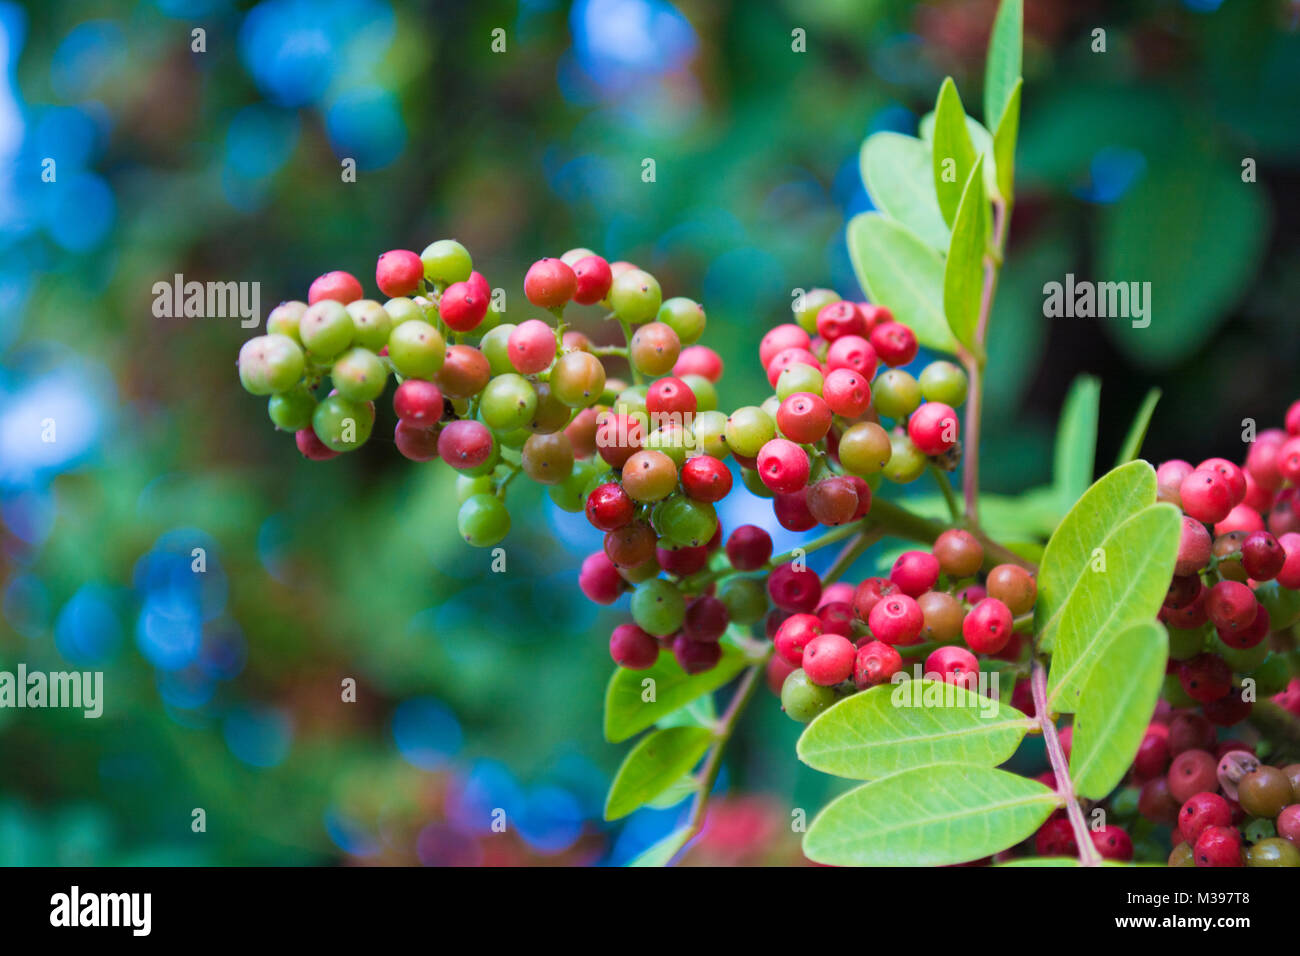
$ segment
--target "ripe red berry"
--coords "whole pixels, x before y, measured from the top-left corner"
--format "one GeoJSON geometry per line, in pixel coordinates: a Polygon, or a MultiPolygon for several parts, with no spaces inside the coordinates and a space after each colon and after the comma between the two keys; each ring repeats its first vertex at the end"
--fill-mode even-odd
{"type": "Polygon", "coordinates": [[[1010,639],[1013,627],[1013,618],[1010,610],[1003,602],[995,598],[986,598],[978,603],[966,616],[962,625],[963,637],[969,647],[977,653],[993,654],[1001,650],[1010,639]]]}
{"type": "Polygon", "coordinates": [[[834,476],[818,482],[807,489],[805,500],[810,515],[819,523],[832,527],[844,524],[852,520],[857,516],[860,502],[856,486],[850,478],[843,476],[834,476]]]}
{"type": "Polygon", "coordinates": [[[561,260],[554,258],[543,258],[533,263],[527,271],[524,282],[525,295],[531,304],[548,309],[560,307],[572,299],[577,289],[577,279],[573,269],[561,260]]]}
{"type": "Polygon", "coordinates": [[[572,296],[573,300],[583,305],[591,305],[605,298],[612,283],[613,277],[609,263],[602,257],[597,255],[590,255],[576,261],[572,267],[576,282],[575,290],[572,296]]]}
{"type": "Polygon", "coordinates": [[[716,502],[725,498],[732,488],[733,479],[730,471],[723,462],[709,455],[697,455],[687,459],[680,472],[680,479],[684,493],[695,501],[716,502]]]}
{"type": "Polygon", "coordinates": [[[866,321],[854,303],[841,300],[823,306],[818,312],[816,318],[817,333],[829,344],[847,335],[861,336],[867,334],[866,321]]]}
{"type": "Polygon", "coordinates": [[[492,435],[487,426],[478,421],[466,420],[459,420],[445,424],[438,437],[437,448],[439,456],[454,468],[461,469],[473,469],[484,463],[493,452],[494,442],[492,435]]]}
{"type": "Polygon", "coordinates": [[[622,468],[630,457],[642,448],[645,435],[641,418],[626,414],[605,411],[597,414],[595,437],[595,446],[600,456],[613,468],[622,468]]]}
{"type": "Polygon", "coordinates": [[[809,488],[805,487],[788,494],[778,493],[773,496],[773,512],[779,524],[787,530],[798,533],[809,530],[818,524],[818,519],[812,513],[808,503],[809,488]]]}
{"type": "Polygon", "coordinates": [[[1215,523],[1214,528],[1216,536],[1220,536],[1236,531],[1247,533],[1265,529],[1265,521],[1255,509],[1241,503],[1233,508],[1222,521],[1215,523]]]}
{"type": "Polygon", "coordinates": [[[1209,469],[1199,469],[1191,472],[1183,480],[1179,488],[1179,495],[1183,510],[1194,518],[1207,524],[1214,524],[1226,518],[1233,506],[1232,493],[1228,480],[1219,472],[1209,469]]]}
{"type": "Polygon", "coordinates": [[[510,361],[516,370],[525,375],[538,373],[549,367],[555,357],[556,349],[555,331],[545,322],[535,319],[531,319],[519,324],[508,337],[507,352],[510,361]]]}
{"type": "Polygon", "coordinates": [[[1128,862],[1133,859],[1133,846],[1131,838],[1126,831],[1115,825],[1106,825],[1098,829],[1090,831],[1090,837],[1100,856],[1104,859],[1128,862]]]}
{"type": "Polygon", "coordinates": [[[409,250],[391,250],[381,255],[378,259],[376,267],[376,282],[380,290],[387,296],[391,298],[410,296],[418,290],[420,283],[424,278],[424,267],[419,255],[409,250]]]}
{"type": "Polygon", "coordinates": [[[718,642],[704,642],[691,640],[684,632],[677,635],[672,644],[672,651],[680,667],[688,674],[702,673],[713,668],[721,658],[722,648],[718,642]]]}
{"type": "Polygon", "coordinates": [[[399,420],[396,424],[394,434],[394,443],[399,453],[409,460],[423,462],[437,458],[438,432],[434,427],[399,420]]]}
{"type": "Polygon", "coordinates": [[[1182,806],[1178,816],[1178,828],[1188,842],[1194,844],[1205,829],[1211,826],[1230,826],[1232,821],[1232,811],[1227,801],[1217,793],[1203,791],[1192,795],[1182,806]]]}
{"type": "Polygon", "coordinates": [[[806,567],[799,567],[792,563],[786,563],[773,570],[768,579],[767,586],[770,598],[777,607],[794,612],[811,612],[816,608],[821,595],[821,582],[817,573],[806,567]]]}
{"type": "Polygon", "coordinates": [[[1249,576],[1257,581],[1265,581],[1274,579],[1284,567],[1287,555],[1275,537],[1266,531],[1259,530],[1249,533],[1242,544],[1241,551],[1243,565],[1249,576]]]}
{"type": "Polygon", "coordinates": [[[324,444],[311,427],[299,430],[295,434],[295,442],[300,453],[309,460],[316,461],[324,461],[336,457],[339,453],[334,451],[324,444]]]}
{"type": "Polygon", "coordinates": [[[1282,486],[1284,480],[1278,465],[1278,452],[1287,439],[1286,433],[1271,428],[1258,434],[1247,452],[1245,469],[1261,487],[1269,491],[1275,491],[1282,486]]]}
{"type": "Polygon", "coordinates": [[[868,380],[874,375],[878,361],[875,350],[867,339],[861,335],[845,335],[832,342],[826,353],[826,366],[828,373],[843,368],[855,371],[868,380]]]}
{"type": "Polygon", "coordinates": [[[1218,700],[1231,690],[1232,670],[1223,659],[1214,654],[1204,653],[1178,664],[1178,678],[1185,692],[1194,699],[1203,703],[1218,700]]]}
{"type": "Polygon", "coordinates": [[[1180,805],[1171,795],[1166,776],[1159,776],[1147,781],[1142,787],[1139,794],[1139,813],[1146,819],[1154,823],[1172,825],[1176,823],[1180,805]]]}
{"type": "Polygon", "coordinates": [[[776,423],[784,437],[801,444],[813,444],[825,437],[831,426],[833,417],[831,409],[822,397],[806,392],[790,394],[779,406],[776,416],[776,423]]]}
{"type": "Polygon", "coordinates": [[[1212,750],[1216,737],[1213,727],[1200,715],[1194,712],[1185,712],[1177,715],[1170,721],[1168,735],[1170,755],[1176,756],[1188,750],[1212,750]]]}
{"type": "Polygon", "coordinates": [[[956,413],[950,406],[937,402],[925,402],[908,418],[908,434],[912,441],[924,455],[939,455],[955,445],[959,434],[960,424],[956,413]]]}
{"type": "Polygon", "coordinates": [[[1234,631],[1247,628],[1254,620],[1258,609],[1258,603],[1251,589],[1241,582],[1228,580],[1219,582],[1209,589],[1205,599],[1205,607],[1210,619],[1220,631],[1234,631]]]}
{"type": "Polygon", "coordinates": [[[938,675],[943,681],[970,690],[975,690],[978,682],[979,668],[977,659],[967,649],[953,645],[949,645],[935,649],[926,659],[924,669],[926,676],[938,675]]]}
{"type": "Polygon", "coordinates": [[[874,638],[890,645],[918,643],[924,624],[923,612],[913,598],[901,593],[882,598],[871,608],[867,621],[874,638]]]}
{"type": "Polygon", "coordinates": [[[859,690],[887,682],[897,673],[902,670],[903,664],[901,656],[892,646],[880,641],[868,641],[857,649],[854,662],[853,679],[859,690]]]}
{"type": "Polygon", "coordinates": [[[852,626],[855,618],[849,594],[850,601],[825,601],[828,592],[824,590],[821,604],[816,610],[817,615],[822,620],[824,633],[833,633],[852,638],[853,634],[852,626]]]}
{"type": "Polygon", "coordinates": [[[673,549],[656,547],[656,558],[659,565],[666,572],[683,577],[696,573],[706,566],[710,549],[704,545],[699,546],[686,546],[673,549]]]}
{"type": "Polygon", "coordinates": [[[775,492],[788,493],[794,492],[806,486],[810,471],[810,463],[806,452],[798,445],[786,439],[774,438],[763,445],[757,457],[757,469],[764,485],[775,492]]]}
{"type": "Polygon", "coordinates": [[[807,350],[811,343],[810,335],[797,325],[788,323],[777,326],[766,333],[760,342],[759,351],[760,364],[766,369],[777,355],[787,349],[793,348],[807,350]]]}
{"type": "Polygon", "coordinates": [[[620,484],[609,482],[596,487],[587,498],[585,509],[586,515],[590,523],[599,530],[609,532],[631,523],[635,513],[635,505],[620,484]]]}
{"type": "Polygon", "coordinates": [[[1035,836],[1035,853],[1042,857],[1074,857],[1077,853],[1077,845],[1071,824],[1067,818],[1059,817],[1050,819],[1040,827],[1035,836]]]}
{"type": "Polygon", "coordinates": [[[871,612],[878,602],[884,598],[899,593],[898,587],[890,580],[878,577],[870,577],[861,582],[855,590],[853,601],[855,613],[860,620],[868,621],[871,612]]]}
{"type": "Polygon", "coordinates": [[[671,420],[685,424],[689,424],[686,416],[694,415],[697,409],[697,399],[691,388],[681,379],[670,376],[659,379],[649,386],[646,395],[646,411],[653,416],[673,416],[671,420]]]}
{"type": "Polygon", "coordinates": [[[310,286],[308,296],[308,304],[312,305],[323,300],[333,300],[345,305],[362,298],[364,293],[360,282],[348,272],[339,270],[326,273],[315,279],[310,286]]]}
{"type": "Polygon", "coordinates": [[[468,332],[477,327],[486,315],[489,303],[488,296],[483,294],[468,281],[452,283],[444,291],[438,303],[439,314],[448,327],[455,331],[468,332]]]}
{"type": "Polygon", "coordinates": [[[806,647],[810,642],[824,633],[822,622],[817,615],[809,613],[795,613],[783,621],[777,629],[773,639],[776,652],[795,666],[802,666],[803,656],[806,647]]]}
{"type": "Polygon", "coordinates": [[[1216,726],[1223,727],[1229,727],[1234,726],[1249,717],[1253,706],[1252,702],[1244,698],[1241,692],[1231,689],[1224,696],[1216,700],[1206,702],[1202,706],[1202,710],[1207,719],[1216,726]]]}
{"type": "Polygon", "coordinates": [[[597,551],[584,559],[579,576],[579,585],[585,596],[594,603],[605,605],[612,604],[626,588],[627,584],[614,565],[603,551],[597,551]]]}
{"type": "Polygon", "coordinates": [[[940,571],[939,561],[931,553],[922,551],[907,551],[897,558],[890,572],[890,579],[904,595],[915,598],[930,590],[937,582],[940,571]]]}
{"type": "Polygon", "coordinates": [[[823,382],[822,397],[832,412],[848,419],[855,419],[864,414],[871,405],[871,388],[863,373],[849,368],[839,368],[829,373],[823,382]]]}
{"type": "Polygon", "coordinates": [[[1235,827],[1225,826],[1210,826],[1205,829],[1195,843],[1193,852],[1196,867],[1238,867],[1242,865],[1241,854],[1241,835],[1235,827]]]}
{"type": "Polygon", "coordinates": [[[1174,572],[1176,576],[1185,576],[1194,574],[1208,565],[1211,557],[1212,539],[1204,524],[1194,518],[1185,515],[1182,519],[1181,535],[1176,563],[1174,572]]]}
{"type": "Polygon", "coordinates": [[[832,686],[847,680],[853,672],[856,650],[852,642],[842,635],[831,633],[824,633],[806,644],[802,657],[802,666],[811,681],[821,686],[832,686]]]}
{"type": "Polygon", "coordinates": [[[1280,585],[1291,590],[1300,590],[1300,533],[1288,532],[1279,536],[1278,541],[1287,556],[1284,563],[1276,578],[1280,585]]]}
{"type": "Polygon", "coordinates": [[[636,568],[655,558],[657,538],[653,529],[645,521],[634,521],[606,533],[604,540],[604,551],[616,566],[625,569],[636,568]]]}
{"type": "Polygon", "coordinates": [[[1277,454],[1277,463],[1278,469],[1284,479],[1294,485],[1300,484],[1300,436],[1294,436],[1286,440],[1279,448],[1277,454]]]}
{"type": "Polygon", "coordinates": [[[671,373],[679,377],[687,375],[699,375],[716,384],[723,374],[724,366],[721,357],[712,349],[702,345],[692,345],[682,349],[671,373]]]}
{"type": "Polygon", "coordinates": [[[1198,792],[1217,790],[1217,762],[1213,754],[1205,749],[1184,750],[1174,757],[1167,775],[1169,794],[1180,804],[1198,792]]]}
{"type": "Polygon", "coordinates": [[[683,624],[683,631],[691,640],[705,642],[715,642],[719,640],[726,629],[729,622],[728,612],[722,601],[715,597],[705,594],[695,599],[688,604],[683,624]]]}
{"type": "Polygon", "coordinates": [[[393,403],[394,412],[401,421],[414,425],[431,426],[440,421],[444,411],[444,399],[438,386],[432,382],[419,379],[406,379],[394,390],[393,403]]]}
{"type": "Polygon", "coordinates": [[[1149,729],[1142,741],[1134,758],[1133,768],[1141,778],[1149,778],[1166,773],[1170,758],[1167,729],[1162,725],[1151,725],[1161,727],[1163,733],[1149,729]]]}
{"type": "Polygon", "coordinates": [[[1244,500],[1246,492],[1246,482],[1244,474],[1239,466],[1223,458],[1210,458],[1197,465],[1197,470],[1210,470],[1219,474],[1224,478],[1228,485],[1233,506],[1239,504],[1244,500]]]}
{"type": "Polygon", "coordinates": [[[880,360],[891,368],[905,365],[915,358],[919,346],[915,335],[910,328],[898,322],[884,322],[874,327],[870,334],[870,341],[880,360]]]}
{"type": "Polygon", "coordinates": [[[754,570],[765,564],[772,555],[773,545],[770,535],[763,529],[754,525],[743,525],[736,528],[729,537],[726,546],[726,551],[729,561],[736,570],[747,571],[754,570]]]}
{"type": "Polygon", "coordinates": [[[611,635],[609,645],[611,657],[619,666],[632,670],[644,670],[654,665],[658,657],[660,646],[653,636],[636,625],[629,623],[616,626],[611,635]]]}

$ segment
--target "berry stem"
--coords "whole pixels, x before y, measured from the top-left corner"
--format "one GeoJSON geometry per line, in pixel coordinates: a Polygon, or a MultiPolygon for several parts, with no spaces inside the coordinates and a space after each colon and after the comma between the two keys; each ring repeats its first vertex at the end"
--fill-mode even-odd
{"type": "Polygon", "coordinates": [[[759,682],[772,646],[768,645],[763,660],[748,668],[715,728],[715,739],[699,775],[699,786],[686,825],[687,834],[682,849],[704,828],[710,796],[720,770],[723,753],[745,708],[752,699],[759,682]]]}
{"type": "Polygon", "coordinates": [[[838,580],[871,545],[879,541],[884,535],[884,530],[869,527],[864,529],[843,548],[829,569],[822,577],[823,586],[831,584],[838,580]]]}
{"type": "Polygon", "coordinates": [[[962,513],[960,505],[956,497],[954,490],[946,472],[931,463],[929,467],[942,493],[952,518],[954,522],[960,522],[962,513]]]}
{"type": "Polygon", "coordinates": [[[1047,751],[1056,782],[1056,792],[1064,802],[1073,833],[1080,862],[1084,866],[1099,866],[1102,858],[1093,843],[1073,788],[1067,760],[1053,721],[1047,707],[1046,686],[1046,669],[1041,660],[1035,659],[1031,676],[1031,687],[1037,720],[1043,734],[1047,751]]]}

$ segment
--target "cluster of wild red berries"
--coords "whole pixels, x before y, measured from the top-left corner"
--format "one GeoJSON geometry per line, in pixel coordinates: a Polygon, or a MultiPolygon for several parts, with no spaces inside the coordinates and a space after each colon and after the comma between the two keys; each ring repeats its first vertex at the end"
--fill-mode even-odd
{"type": "Polygon", "coordinates": [[[1203,715],[1191,710],[1165,710],[1152,721],[1134,760],[1131,782],[1139,788],[1137,811],[1150,823],[1171,827],[1173,850],[1167,862],[1180,866],[1300,866],[1300,763],[1279,767],[1266,765],[1248,744],[1236,738],[1218,742],[1213,724],[1203,715]]]}

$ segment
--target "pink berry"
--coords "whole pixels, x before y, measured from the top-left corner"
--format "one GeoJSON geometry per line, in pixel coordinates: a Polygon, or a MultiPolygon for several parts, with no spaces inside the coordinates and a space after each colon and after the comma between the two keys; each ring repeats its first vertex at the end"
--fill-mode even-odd
{"type": "Polygon", "coordinates": [[[902,670],[903,664],[901,656],[895,648],[881,641],[869,641],[858,648],[855,657],[853,672],[853,678],[859,690],[887,682],[897,673],[902,670]]]}
{"type": "Polygon", "coordinates": [[[1286,433],[1276,429],[1270,429],[1258,434],[1247,452],[1245,470],[1263,488],[1269,491],[1276,491],[1283,483],[1284,479],[1279,469],[1278,452],[1287,439],[1286,433]]]}
{"type": "Polygon", "coordinates": [[[792,441],[803,444],[813,444],[822,439],[830,429],[833,418],[832,410],[821,396],[804,392],[790,394],[779,406],[776,417],[776,423],[782,434],[792,441]]]}
{"type": "Polygon", "coordinates": [[[1174,572],[1176,576],[1186,576],[1194,574],[1208,565],[1211,557],[1213,540],[1204,524],[1189,516],[1183,516],[1182,521],[1181,534],[1176,564],[1174,572]]]}
{"type": "Polygon", "coordinates": [[[1183,509],[1189,515],[1206,524],[1213,524],[1224,519],[1233,508],[1232,493],[1227,480],[1218,472],[1208,469],[1198,469],[1189,473],[1180,485],[1179,494],[1183,509]]]}
{"type": "Polygon", "coordinates": [[[579,585],[585,596],[594,603],[605,605],[614,603],[626,588],[626,583],[614,564],[602,550],[591,554],[583,561],[579,576],[579,585]]]}
{"type": "Polygon", "coordinates": [[[486,315],[489,303],[488,296],[483,294],[469,282],[455,282],[447,287],[439,301],[439,314],[448,327],[455,331],[468,332],[477,327],[486,315]]]}
{"type": "Polygon", "coordinates": [[[1251,589],[1246,585],[1236,581],[1226,580],[1217,583],[1209,589],[1205,599],[1207,612],[1211,621],[1222,631],[1233,631],[1246,628],[1254,621],[1257,611],[1258,603],[1251,589]]]}
{"type": "Polygon", "coordinates": [[[831,342],[826,357],[826,368],[831,372],[843,368],[851,369],[869,380],[874,375],[878,360],[874,349],[866,338],[860,335],[846,335],[831,342]]]}
{"type": "Polygon", "coordinates": [[[822,396],[831,411],[847,419],[855,419],[864,414],[870,406],[871,398],[870,385],[862,372],[848,368],[838,368],[828,374],[823,383],[822,396]]]}
{"type": "Polygon", "coordinates": [[[348,272],[339,270],[323,274],[313,281],[309,289],[308,303],[313,304],[325,300],[335,300],[345,305],[362,298],[363,290],[360,282],[348,272]]]}
{"type": "Polygon", "coordinates": [[[1276,578],[1281,586],[1293,590],[1300,590],[1300,533],[1294,532],[1288,532],[1279,536],[1278,541],[1286,555],[1284,563],[1276,578]]]}
{"type": "Polygon", "coordinates": [[[1241,552],[1243,566],[1249,576],[1256,581],[1268,581],[1276,577],[1282,570],[1286,561],[1286,552],[1274,536],[1263,530],[1255,530],[1247,535],[1242,543],[1241,552]]]}
{"type": "Polygon", "coordinates": [[[410,296],[418,290],[420,283],[424,278],[424,267],[419,255],[409,250],[392,250],[380,255],[376,267],[376,282],[380,290],[390,298],[410,296]]]}
{"type": "Polygon", "coordinates": [[[438,457],[438,431],[433,427],[400,420],[396,423],[394,434],[394,442],[399,453],[409,460],[420,462],[430,461],[438,457]]]}
{"type": "Polygon", "coordinates": [[[824,633],[805,644],[801,665],[813,683],[823,686],[832,686],[848,679],[853,671],[856,654],[856,650],[850,640],[842,635],[831,633],[824,633]]]}
{"type": "Polygon", "coordinates": [[[1218,700],[1227,694],[1231,689],[1232,670],[1223,659],[1214,654],[1202,653],[1186,661],[1179,662],[1177,672],[1180,684],[1188,695],[1199,702],[1206,703],[1218,700]]]}
{"type": "Polygon", "coordinates": [[[791,493],[805,487],[810,471],[810,463],[806,452],[798,445],[786,439],[774,438],[762,446],[757,457],[758,472],[764,485],[775,492],[791,493]]]}
{"type": "Polygon", "coordinates": [[[826,342],[830,343],[849,335],[861,336],[867,333],[866,322],[854,303],[842,300],[826,304],[820,309],[816,317],[816,326],[818,333],[826,342]]]}
{"type": "Polygon", "coordinates": [[[890,572],[890,580],[897,585],[900,591],[909,597],[916,598],[933,588],[938,579],[940,568],[938,560],[931,553],[922,551],[908,551],[897,558],[890,572]]]}
{"type": "Polygon", "coordinates": [[[609,264],[602,256],[590,255],[576,261],[572,267],[576,282],[572,297],[575,302],[584,305],[592,305],[605,298],[612,283],[613,275],[609,264]]]}
{"type": "Polygon", "coordinates": [[[1120,861],[1131,861],[1133,856],[1133,843],[1127,832],[1115,825],[1106,825],[1096,830],[1090,830],[1090,837],[1100,856],[1104,859],[1120,861]]]}
{"type": "Polygon", "coordinates": [[[1235,827],[1225,826],[1210,826],[1205,829],[1194,844],[1193,858],[1197,867],[1242,867],[1241,852],[1241,835],[1235,827]]]}
{"type": "Polygon", "coordinates": [[[459,420],[448,423],[439,434],[437,446],[439,456],[449,464],[458,469],[473,469],[484,463],[492,452],[494,445],[493,438],[488,428],[480,422],[469,420],[459,420]]]}
{"type": "Polygon", "coordinates": [[[303,456],[309,460],[316,461],[330,460],[339,454],[325,445],[311,428],[300,429],[295,434],[295,441],[298,449],[303,456]]]}
{"type": "Polygon", "coordinates": [[[1202,462],[1197,466],[1197,470],[1211,470],[1221,475],[1228,484],[1232,503],[1234,507],[1244,499],[1246,492],[1246,483],[1244,474],[1239,466],[1223,458],[1211,458],[1202,462]]]}
{"type": "Polygon", "coordinates": [[[770,385],[775,388],[781,373],[791,366],[799,364],[807,365],[821,372],[821,366],[816,356],[806,349],[796,348],[787,348],[776,355],[766,367],[766,373],[770,385]]]}
{"type": "Polygon", "coordinates": [[[1243,503],[1233,507],[1226,517],[1214,525],[1214,532],[1216,536],[1224,535],[1236,531],[1248,533],[1265,529],[1265,522],[1258,512],[1243,503]]]}
{"type": "Polygon", "coordinates": [[[1284,479],[1294,485],[1300,485],[1300,434],[1286,440],[1278,449],[1277,460],[1278,469],[1284,479]]]}
{"type": "Polygon", "coordinates": [[[977,653],[994,654],[1001,650],[1010,640],[1014,625],[1011,612],[1005,603],[995,598],[985,598],[973,607],[963,620],[962,629],[963,637],[969,647],[977,653]]]}
{"type": "Polygon", "coordinates": [[[809,613],[795,613],[779,625],[773,640],[776,652],[795,666],[803,666],[803,656],[808,645],[824,633],[821,620],[817,615],[809,613]]]}
{"type": "Polygon", "coordinates": [[[926,659],[924,669],[927,677],[936,675],[945,682],[971,690],[976,689],[979,675],[978,661],[972,653],[964,648],[952,644],[935,649],[926,659]]]}
{"type": "Polygon", "coordinates": [[[507,344],[507,353],[512,364],[519,373],[527,375],[540,373],[550,366],[555,357],[556,343],[554,330],[545,322],[535,319],[531,319],[519,324],[510,334],[507,344]]]}
{"type": "Polygon", "coordinates": [[[687,416],[693,416],[697,409],[697,400],[695,394],[687,384],[679,378],[668,376],[656,381],[650,385],[646,395],[646,410],[652,416],[661,416],[655,421],[662,421],[664,416],[675,416],[672,420],[681,423],[687,423],[687,416]]]}
{"type": "Polygon", "coordinates": [[[632,670],[644,670],[654,665],[658,657],[660,646],[653,636],[636,625],[628,623],[620,625],[614,629],[611,635],[609,645],[611,657],[619,666],[632,670]]]}
{"type": "Polygon", "coordinates": [[[910,328],[898,322],[885,322],[876,326],[870,333],[870,341],[880,360],[891,368],[905,365],[915,359],[919,346],[916,337],[910,328]]]}
{"type": "Polygon", "coordinates": [[[918,642],[924,623],[923,613],[915,600],[907,595],[899,593],[881,599],[872,607],[868,616],[868,625],[874,638],[890,645],[906,645],[918,642]]]}
{"type": "Polygon", "coordinates": [[[942,454],[956,443],[959,433],[959,421],[956,413],[950,406],[937,402],[925,402],[908,418],[908,434],[912,441],[923,454],[930,455],[942,454]]]}
{"type": "Polygon", "coordinates": [[[525,295],[531,304],[548,309],[561,307],[572,299],[577,289],[577,279],[573,269],[561,260],[556,258],[543,258],[533,263],[527,271],[524,282],[525,295]]]}
{"type": "Polygon", "coordinates": [[[1175,459],[1164,462],[1157,467],[1156,474],[1159,500],[1169,502],[1181,507],[1180,491],[1182,482],[1195,469],[1189,462],[1179,459],[1175,459]]]}
{"type": "Polygon", "coordinates": [[[690,345],[682,350],[672,370],[672,374],[679,377],[687,375],[699,375],[714,383],[718,382],[723,374],[724,366],[721,357],[712,349],[702,345],[690,345]]]}
{"type": "Polygon", "coordinates": [[[810,335],[799,326],[788,323],[777,326],[766,333],[760,342],[759,351],[760,364],[766,369],[774,358],[784,350],[793,348],[807,350],[811,343],[810,335]]]}

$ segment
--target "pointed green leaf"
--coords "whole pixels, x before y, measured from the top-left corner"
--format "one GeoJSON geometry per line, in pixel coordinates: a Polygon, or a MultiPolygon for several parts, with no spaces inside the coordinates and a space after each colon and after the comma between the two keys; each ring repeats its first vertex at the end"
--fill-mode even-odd
{"type": "Polygon", "coordinates": [[[984,99],[984,121],[990,125],[996,123],[1002,116],[1021,74],[1023,38],[1023,17],[1022,0],[1002,0],[995,18],[990,38],[985,70],[984,99]]]}
{"type": "Polygon", "coordinates": [[[1122,630],[1113,629],[1103,636],[1092,653],[1094,664],[1080,683],[1081,691],[1076,702],[1069,770],[1078,795],[1100,801],[1116,787],[1127,772],[1147,730],[1164,679],[1168,649],[1165,627],[1154,621],[1144,621],[1122,630]]]}
{"type": "MultiPolygon", "coordinates": [[[[989,195],[1002,195],[999,185],[1000,180],[995,155],[993,134],[972,116],[966,116],[966,126],[976,156],[984,156],[984,178],[986,190],[989,195]]],[[[931,111],[922,117],[918,124],[918,135],[933,151],[935,111],[931,111]]]]}
{"type": "Polygon", "coordinates": [[[651,668],[635,671],[618,667],[607,686],[604,721],[604,732],[607,740],[615,743],[628,739],[684,705],[725,685],[744,669],[747,662],[743,653],[724,639],[722,643],[723,653],[717,666],[707,672],[691,675],[684,673],[671,654],[662,654],[651,668]]]}
{"type": "Polygon", "coordinates": [[[683,726],[659,730],[642,738],[628,754],[615,776],[608,794],[605,809],[605,820],[613,820],[625,816],[659,795],[695,766],[707,751],[715,735],[706,728],[683,726]]]}
{"type": "Polygon", "coordinates": [[[949,242],[949,229],[940,211],[934,188],[930,145],[917,138],[891,132],[879,132],[867,138],[861,152],[861,171],[864,184],[874,206],[883,213],[910,229],[924,242],[935,249],[947,250],[949,242]]]}
{"type": "Polygon", "coordinates": [[[1116,466],[1122,465],[1136,458],[1139,454],[1155,409],[1162,394],[1160,388],[1152,388],[1148,392],[1133,421],[1116,461],[1116,466]]]}
{"type": "Polygon", "coordinates": [[[984,283],[984,260],[989,228],[988,203],[982,172],[982,157],[978,157],[969,174],[953,226],[952,237],[944,267],[943,298],[948,324],[957,341],[973,351],[977,348],[977,329],[984,283]]]}
{"type": "Polygon", "coordinates": [[[1000,770],[967,764],[938,764],[904,771],[863,785],[835,799],[814,819],[803,839],[804,854],[814,861],[834,865],[884,866],[935,866],[969,861],[999,852],[1031,835],[1060,803],[1055,793],[1038,781],[1000,770]]]}
{"type": "Polygon", "coordinates": [[[929,348],[950,353],[956,352],[956,344],[943,311],[943,261],[939,253],[927,245],[907,228],[874,212],[856,215],[848,224],[847,239],[850,253],[860,285],[873,302],[887,306],[898,320],[911,328],[921,344],[929,348]]]}
{"type": "Polygon", "coordinates": [[[1156,501],[1156,482],[1154,469],[1145,461],[1136,461],[1112,470],[1085,492],[1070,510],[1049,539],[1038,574],[1038,598],[1035,610],[1035,624],[1041,648],[1051,649],[1059,622],[1060,610],[1081,580],[1093,557],[1093,552],[1121,523],[1156,501]]]}
{"type": "Polygon", "coordinates": [[[974,692],[963,693],[962,699],[944,700],[944,691],[953,685],[924,679],[899,685],[883,685],[846,698],[819,715],[806,727],[797,744],[797,756],[807,765],[822,772],[848,778],[868,780],[883,777],[902,770],[938,763],[958,763],[994,766],[1010,758],[1032,722],[1025,714],[974,692]],[[935,706],[924,706],[926,693],[930,694],[935,706]],[[920,701],[910,695],[918,690],[920,701]]]}
{"type": "Polygon", "coordinates": [[[998,193],[1010,202],[1014,196],[1015,154],[1018,139],[1021,96],[1023,84],[1022,80],[1017,79],[1006,106],[995,128],[993,143],[993,150],[996,161],[996,177],[998,193]]]}
{"type": "Polygon", "coordinates": [[[1083,682],[1098,657],[1098,650],[1113,633],[1145,620],[1154,620],[1167,592],[1174,568],[1181,534],[1181,511],[1169,503],[1156,503],[1125,520],[1101,542],[1094,558],[1089,562],[1060,612],[1048,684],[1049,705],[1054,712],[1074,712],[1083,682]]]}
{"type": "Polygon", "coordinates": [[[932,145],[933,177],[939,206],[945,221],[950,224],[954,222],[969,172],[975,163],[976,153],[966,121],[966,117],[960,97],[952,78],[948,77],[943,82],[936,103],[932,145]]]}
{"type": "Polygon", "coordinates": [[[673,831],[627,863],[627,867],[666,867],[671,861],[684,846],[690,837],[690,830],[686,826],[673,831]]]}
{"type": "Polygon", "coordinates": [[[1072,383],[1062,410],[1056,438],[1053,478],[1061,498],[1062,508],[1068,508],[1086,491],[1093,481],[1099,414],[1100,381],[1093,376],[1079,375],[1072,383]]]}

